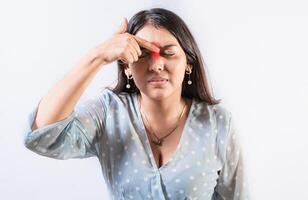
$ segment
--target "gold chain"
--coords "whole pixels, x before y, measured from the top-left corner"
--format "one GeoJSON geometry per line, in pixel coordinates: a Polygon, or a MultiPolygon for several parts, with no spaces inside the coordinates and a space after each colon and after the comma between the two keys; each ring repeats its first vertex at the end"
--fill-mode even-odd
{"type": "Polygon", "coordinates": [[[180,123],[179,123],[184,113],[185,109],[187,105],[186,101],[184,106],[180,115],[177,122],[176,126],[166,135],[161,138],[158,138],[155,133],[150,124],[145,114],[141,110],[141,102],[138,96],[139,102],[139,109],[143,117],[143,114],[146,121],[149,126],[150,131],[149,132],[155,136],[157,141],[152,140],[152,141],[155,145],[162,146],[163,140],[174,132],[178,127],[180,123]]]}

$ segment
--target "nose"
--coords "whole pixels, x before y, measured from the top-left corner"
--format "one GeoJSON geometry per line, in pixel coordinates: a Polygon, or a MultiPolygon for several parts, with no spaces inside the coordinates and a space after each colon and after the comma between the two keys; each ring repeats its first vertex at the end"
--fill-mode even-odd
{"type": "Polygon", "coordinates": [[[164,70],[164,64],[163,59],[157,58],[155,59],[151,59],[152,61],[150,64],[149,70],[151,71],[160,72],[164,70]]]}
{"type": "Polygon", "coordinates": [[[150,67],[150,71],[160,72],[163,71],[164,67],[163,69],[163,65],[159,64],[156,63],[156,64],[151,65],[150,67]]]}

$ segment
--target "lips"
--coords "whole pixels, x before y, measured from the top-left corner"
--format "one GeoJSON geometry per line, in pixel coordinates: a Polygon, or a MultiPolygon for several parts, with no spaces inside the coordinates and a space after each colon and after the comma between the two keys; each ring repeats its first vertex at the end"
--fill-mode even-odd
{"type": "Polygon", "coordinates": [[[157,82],[168,81],[168,79],[160,77],[154,77],[150,79],[149,78],[148,82],[157,82]]]}

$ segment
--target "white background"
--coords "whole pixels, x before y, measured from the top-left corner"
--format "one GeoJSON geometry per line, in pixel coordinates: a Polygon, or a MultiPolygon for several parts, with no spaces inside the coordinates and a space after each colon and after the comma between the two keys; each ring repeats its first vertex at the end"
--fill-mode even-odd
{"type": "MultiPolygon", "coordinates": [[[[26,1],[2,0],[0,4],[0,115],[1,126],[0,141],[0,199],[48,200],[61,199],[82,200],[86,198],[93,200],[109,199],[105,184],[97,158],[62,160],[56,160],[40,156],[26,149],[22,144],[23,129],[30,111],[40,98],[58,81],[64,76],[85,52],[108,38],[119,27],[122,15],[128,18],[140,10],[157,6],[169,9],[180,15],[190,28],[200,47],[209,72],[215,97],[222,100],[223,105],[231,111],[235,117],[247,160],[246,165],[249,172],[251,192],[254,199],[271,200],[308,199],[306,186],[308,178],[305,172],[308,168],[307,150],[308,81],[307,77],[308,31],[308,7],[304,1],[263,0],[253,1],[241,0],[201,1],[128,1],[70,0],[64,1],[30,0],[26,1]]],[[[80,100],[81,101],[95,93],[97,89],[114,83],[116,79],[116,65],[113,63],[104,67],[97,75],[80,100]]]]}

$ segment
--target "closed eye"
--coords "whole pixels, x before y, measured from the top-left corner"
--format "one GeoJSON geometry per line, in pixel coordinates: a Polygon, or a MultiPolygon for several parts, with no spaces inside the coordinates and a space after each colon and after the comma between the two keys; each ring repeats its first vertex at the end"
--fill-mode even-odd
{"type": "Polygon", "coordinates": [[[163,53],[162,56],[165,56],[170,57],[176,54],[174,53],[163,53]]]}
{"type": "MultiPolygon", "coordinates": [[[[151,53],[147,51],[142,51],[142,53],[139,57],[139,59],[147,57],[151,55],[151,53]]],[[[163,52],[159,54],[162,56],[167,57],[171,57],[176,54],[174,53],[165,53],[163,52]]]]}
{"type": "Polygon", "coordinates": [[[151,54],[147,53],[143,52],[139,57],[140,58],[144,58],[150,55],[151,54]]]}

